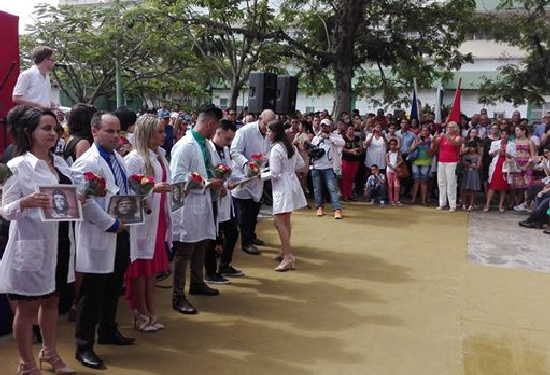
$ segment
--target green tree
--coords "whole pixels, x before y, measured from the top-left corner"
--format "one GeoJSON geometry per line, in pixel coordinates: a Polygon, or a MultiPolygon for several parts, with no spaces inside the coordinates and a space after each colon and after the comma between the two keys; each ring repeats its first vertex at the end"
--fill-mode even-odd
{"type": "Polygon", "coordinates": [[[519,64],[510,64],[500,67],[498,78],[485,80],[481,88],[482,94],[480,101],[487,103],[492,103],[498,101],[507,101],[519,105],[527,102],[544,103],[544,95],[550,95],[550,25],[548,21],[550,6],[550,0],[502,0],[496,12],[486,15],[483,25],[489,36],[500,42],[506,43],[520,48],[526,52],[526,58],[519,64]]]}
{"type": "Polygon", "coordinates": [[[327,76],[333,79],[336,98],[335,112],[350,111],[353,90],[352,79],[357,76],[356,93],[362,95],[370,95],[381,88],[386,102],[396,101],[404,88],[410,89],[413,78],[417,79],[420,86],[431,84],[435,78],[448,78],[448,72],[459,68],[464,62],[471,61],[471,56],[461,54],[458,48],[464,39],[472,21],[475,4],[474,0],[457,0],[442,2],[423,0],[318,0],[313,2],[304,0],[284,0],[281,7],[281,18],[287,28],[280,30],[280,37],[287,42],[305,76],[312,78],[319,77],[320,85],[326,89],[327,76]]]}
{"type": "Polygon", "coordinates": [[[127,7],[123,2],[116,1],[108,6],[82,7],[64,6],[58,7],[42,4],[37,6],[34,13],[36,21],[22,38],[22,55],[29,56],[34,45],[43,44],[53,47],[56,51],[55,57],[60,64],[52,73],[64,94],[74,102],[94,103],[99,96],[112,96],[115,88],[115,63],[118,59],[123,75],[125,89],[144,97],[154,89],[161,91],[171,87],[175,90],[185,89],[182,78],[187,78],[189,83],[194,83],[192,69],[200,64],[193,57],[187,42],[179,35],[175,36],[168,28],[163,25],[162,19],[154,18],[157,13],[145,4],[138,6],[127,7]]]}
{"type": "Polygon", "coordinates": [[[269,7],[269,0],[157,0],[152,2],[164,12],[166,19],[171,21],[171,29],[179,33],[184,32],[192,39],[192,47],[196,55],[210,70],[208,77],[210,83],[222,81],[229,83],[231,92],[230,99],[230,107],[236,107],[239,92],[246,83],[250,72],[254,70],[268,70],[273,69],[273,52],[277,49],[272,49],[273,45],[268,46],[274,25],[273,9],[269,7]]]}

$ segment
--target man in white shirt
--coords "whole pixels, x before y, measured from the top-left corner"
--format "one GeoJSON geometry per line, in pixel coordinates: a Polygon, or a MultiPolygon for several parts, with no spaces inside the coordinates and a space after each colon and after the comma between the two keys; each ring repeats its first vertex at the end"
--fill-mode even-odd
{"type": "MultiPolygon", "coordinates": [[[[236,188],[231,192],[234,199],[236,214],[241,232],[241,236],[242,250],[251,255],[258,255],[261,253],[255,245],[264,245],[263,241],[258,239],[255,232],[256,231],[257,217],[259,213],[261,205],[260,201],[263,193],[263,181],[259,179],[255,181],[251,181],[236,188]]],[[[250,123],[239,129],[237,131],[230,150],[231,156],[235,164],[235,168],[239,174],[245,175],[246,166],[252,154],[262,154],[267,160],[271,146],[271,142],[265,137],[268,123],[276,118],[275,113],[271,110],[267,109],[262,112],[258,121],[250,123]]]]}
{"type": "Polygon", "coordinates": [[[13,103],[48,109],[56,106],[51,102],[50,97],[51,86],[49,77],[49,73],[54,67],[55,63],[53,59],[53,49],[45,46],[39,46],[34,49],[32,53],[32,57],[34,64],[31,68],[21,73],[13,90],[12,95],[13,103]]]}
{"type": "Polygon", "coordinates": [[[324,151],[319,153],[319,157],[310,156],[313,160],[313,167],[312,174],[314,189],[314,193],[317,211],[317,216],[323,216],[323,198],[322,191],[324,184],[329,192],[332,207],[334,211],[334,217],[337,219],[342,219],[342,208],[339,196],[339,192],[335,170],[338,159],[334,156],[338,153],[337,149],[344,146],[345,142],[342,137],[331,132],[331,121],[324,118],[321,122],[321,132],[313,138],[312,145],[324,151]]]}

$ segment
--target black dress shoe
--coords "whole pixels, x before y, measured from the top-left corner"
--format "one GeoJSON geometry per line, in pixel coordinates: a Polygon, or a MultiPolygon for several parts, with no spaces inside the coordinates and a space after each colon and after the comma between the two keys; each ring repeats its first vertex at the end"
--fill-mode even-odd
{"type": "Polygon", "coordinates": [[[193,286],[191,286],[188,294],[195,295],[211,296],[215,296],[219,295],[219,290],[212,288],[211,288],[205,284],[201,285],[193,286]]]}
{"type": "Polygon", "coordinates": [[[542,225],[532,222],[525,220],[524,221],[520,221],[518,224],[522,227],[536,229],[542,229],[542,225]]]}
{"type": "Polygon", "coordinates": [[[121,345],[119,346],[131,345],[135,343],[135,338],[126,337],[121,334],[116,326],[114,329],[107,333],[99,331],[97,343],[105,345],[121,345]]]}
{"type": "Polygon", "coordinates": [[[174,296],[173,299],[173,309],[178,312],[184,314],[197,314],[197,311],[195,307],[187,300],[185,296],[174,296]]]}
{"type": "Polygon", "coordinates": [[[256,246],[252,244],[245,246],[243,246],[242,250],[246,253],[250,255],[260,255],[260,252],[256,246]]]}
{"type": "Polygon", "coordinates": [[[252,244],[259,246],[264,246],[265,244],[266,243],[262,240],[257,238],[255,238],[252,240],[252,244]]]}
{"type": "Polygon", "coordinates": [[[95,369],[103,369],[104,365],[103,360],[96,355],[92,348],[88,347],[83,348],[78,348],[75,357],[81,364],[83,366],[95,369]]]}

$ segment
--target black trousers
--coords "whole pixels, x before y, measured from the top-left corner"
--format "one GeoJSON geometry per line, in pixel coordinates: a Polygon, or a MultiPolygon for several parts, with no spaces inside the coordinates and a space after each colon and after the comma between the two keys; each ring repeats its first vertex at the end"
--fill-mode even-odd
{"type": "Polygon", "coordinates": [[[130,262],[130,254],[129,233],[125,231],[117,234],[117,240],[114,272],[105,274],[83,273],[78,306],[78,315],[76,325],[76,339],[78,345],[85,345],[94,346],[96,326],[99,324],[98,331],[98,335],[110,335],[117,327],[116,320],[118,300],[122,293],[124,274],[130,262]]]}
{"type": "Polygon", "coordinates": [[[236,218],[231,217],[231,219],[226,221],[219,224],[219,231],[221,235],[223,242],[223,252],[221,256],[221,260],[220,264],[222,267],[231,265],[234,249],[239,235],[236,218]]]}
{"type": "Polygon", "coordinates": [[[175,241],[173,245],[174,253],[173,293],[176,296],[181,296],[185,295],[185,290],[187,278],[187,269],[189,265],[191,271],[190,280],[191,287],[199,287],[204,285],[204,276],[205,254],[207,248],[212,240],[205,240],[193,243],[187,243],[175,241]]]}
{"type": "Polygon", "coordinates": [[[256,228],[258,215],[261,207],[261,203],[253,201],[252,199],[243,199],[233,198],[238,222],[241,233],[241,242],[243,247],[251,245],[253,240],[256,239],[256,228]]]}

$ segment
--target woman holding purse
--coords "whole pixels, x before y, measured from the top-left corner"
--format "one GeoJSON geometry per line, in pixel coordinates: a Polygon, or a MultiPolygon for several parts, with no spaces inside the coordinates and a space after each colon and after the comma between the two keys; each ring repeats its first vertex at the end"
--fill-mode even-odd
{"type": "Polygon", "coordinates": [[[134,325],[137,330],[147,332],[156,331],[165,327],[158,322],[154,302],[154,288],[155,278],[157,274],[168,271],[168,260],[166,250],[166,242],[170,247],[172,242],[171,231],[170,200],[167,193],[171,191],[168,165],[164,155],[164,151],[160,146],[164,143],[165,135],[165,125],[152,115],[143,115],[137,119],[134,131],[134,148],[125,158],[127,168],[129,175],[140,174],[153,177],[155,181],[153,192],[145,199],[152,214],[146,215],[144,224],[130,227],[130,245],[131,263],[125,274],[126,296],[134,313],[134,325]]]}
{"type": "Polygon", "coordinates": [[[13,331],[18,347],[20,358],[18,374],[39,375],[40,371],[36,366],[32,345],[32,326],[37,315],[43,339],[42,348],[39,353],[40,368],[44,362],[48,363],[56,374],[75,374],[75,371],[67,367],[56,351],[56,342],[59,298],[59,291],[69,282],[74,282],[74,255],[69,237],[68,222],[42,222],[39,210],[52,206],[52,201],[48,194],[38,192],[38,186],[43,185],[72,184],[71,180],[72,174],[63,158],[53,155],[51,151],[58,139],[55,130],[57,123],[56,116],[51,111],[27,106],[17,106],[8,113],[8,120],[16,148],[16,157],[7,163],[13,174],[4,184],[1,213],[6,219],[11,220],[8,241],[4,255],[0,263],[0,293],[6,293],[11,301],[15,302],[15,315],[13,323],[13,331]]]}

